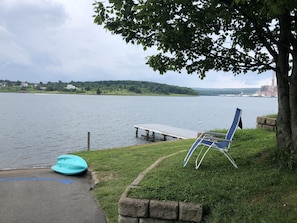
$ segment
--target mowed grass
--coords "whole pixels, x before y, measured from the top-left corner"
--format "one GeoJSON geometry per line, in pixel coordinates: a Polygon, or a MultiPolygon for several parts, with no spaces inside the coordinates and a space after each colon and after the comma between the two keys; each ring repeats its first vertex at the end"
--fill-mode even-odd
{"type": "Polygon", "coordinates": [[[90,168],[96,171],[98,178],[100,182],[94,190],[94,193],[105,213],[108,219],[109,223],[118,223],[118,202],[123,192],[139,174],[161,157],[187,148],[192,144],[192,140],[183,140],[179,141],[173,141],[152,143],[143,145],[119,148],[85,152],[74,153],[84,158],[88,163],[90,168]]]}
{"type": "MultiPolygon", "coordinates": [[[[128,185],[144,170],[161,157],[180,151],[184,151],[166,159],[144,177],[140,184],[141,189],[133,189],[129,191],[129,196],[135,198],[143,198],[163,200],[171,200],[201,203],[204,209],[203,223],[229,222],[297,222],[297,171],[280,169],[278,164],[275,160],[275,133],[257,129],[237,130],[232,144],[230,153],[240,168],[236,170],[229,161],[220,153],[216,151],[210,151],[197,171],[194,165],[195,157],[191,158],[186,168],[182,167],[183,159],[194,140],[186,140],[163,142],[123,148],[79,153],[97,173],[100,183],[95,189],[95,194],[110,223],[116,223],[118,216],[118,200],[128,185]]],[[[197,155],[197,150],[193,156],[197,155]]]]}

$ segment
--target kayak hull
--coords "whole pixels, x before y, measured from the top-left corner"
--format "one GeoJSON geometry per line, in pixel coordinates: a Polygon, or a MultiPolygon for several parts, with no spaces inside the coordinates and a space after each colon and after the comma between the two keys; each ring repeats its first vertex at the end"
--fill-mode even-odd
{"type": "Polygon", "coordinates": [[[74,175],[79,174],[87,170],[88,166],[85,160],[82,158],[78,156],[74,155],[62,155],[57,158],[57,163],[50,168],[56,172],[66,175],[74,175]]]}

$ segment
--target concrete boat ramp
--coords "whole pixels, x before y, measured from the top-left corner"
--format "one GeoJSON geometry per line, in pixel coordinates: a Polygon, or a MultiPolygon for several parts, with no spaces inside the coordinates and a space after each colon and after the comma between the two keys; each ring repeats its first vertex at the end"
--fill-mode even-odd
{"type": "Polygon", "coordinates": [[[198,132],[191,130],[184,129],[170,126],[159,124],[136,124],[134,126],[136,130],[136,137],[138,137],[138,133],[139,129],[141,129],[145,130],[146,134],[144,135],[148,141],[149,137],[150,139],[150,132],[152,132],[152,138],[154,141],[155,136],[155,132],[156,133],[163,135],[164,142],[165,141],[167,136],[179,139],[184,139],[197,138],[197,136],[198,132]]]}

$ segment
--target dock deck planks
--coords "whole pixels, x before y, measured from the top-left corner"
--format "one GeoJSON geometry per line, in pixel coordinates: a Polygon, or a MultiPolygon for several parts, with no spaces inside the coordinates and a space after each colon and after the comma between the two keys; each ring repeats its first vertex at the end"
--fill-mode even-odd
{"type": "Polygon", "coordinates": [[[164,140],[166,140],[166,136],[168,136],[179,139],[184,139],[197,138],[197,136],[198,132],[190,130],[175,127],[159,124],[138,124],[133,126],[136,128],[136,136],[138,136],[138,129],[142,129],[146,131],[147,133],[147,139],[149,136],[149,132],[152,132],[154,138],[154,134],[157,133],[161,134],[164,136],[164,140]]]}

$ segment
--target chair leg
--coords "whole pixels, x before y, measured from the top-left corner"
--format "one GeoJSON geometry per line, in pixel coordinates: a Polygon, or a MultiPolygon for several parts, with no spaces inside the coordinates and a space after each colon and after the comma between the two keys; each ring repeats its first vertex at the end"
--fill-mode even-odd
{"type": "Polygon", "coordinates": [[[183,163],[183,167],[185,167],[187,164],[190,158],[196,149],[200,144],[202,139],[201,137],[198,137],[189,150],[187,154],[184,159],[183,163]]]}
{"type": "Polygon", "coordinates": [[[199,153],[196,158],[195,163],[196,167],[197,166],[197,162],[205,147],[206,146],[202,146],[202,147],[199,152],[199,153]]]}
{"type": "Polygon", "coordinates": [[[238,167],[234,160],[230,155],[230,154],[224,151],[221,152],[225,155],[235,168],[239,168],[238,167]]]}
{"type": "Polygon", "coordinates": [[[196,168],[197,170],[200,166],[203,160],[208,152],[212,147],[212,144],[211,147],[210,145],[204,153],[197,166],[197,163],[199,158],[201,153],[202,153],[202,150],[204,149],[204,145],[203,147],[199,153],[197,157],[195,162],[196,166],[196,168]]]}

